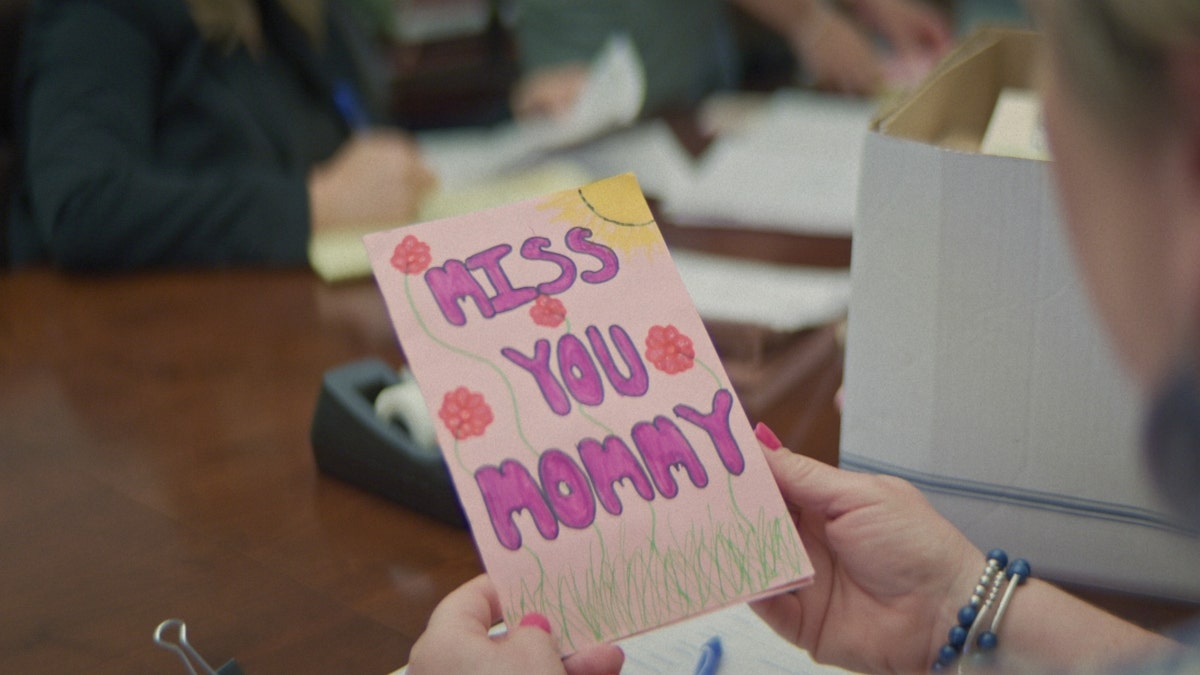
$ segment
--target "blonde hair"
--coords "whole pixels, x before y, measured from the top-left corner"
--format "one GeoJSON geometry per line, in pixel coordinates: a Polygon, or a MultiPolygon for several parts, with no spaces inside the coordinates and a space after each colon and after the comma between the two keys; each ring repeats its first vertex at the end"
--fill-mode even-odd
{"type": "MultiPolygon", "coordinates": [[[[230,51],[242,44],[253,52],[261,47],[263,39],[260,14],[256,0],[186,0],[193,20],[204,39],[230,51]]],[[[324,0],[275,0],[287,15],[301,27],[315,45],[324,41],[324,0]]]]}
{"type": "Polygon", "coordinates": [[[1096,118],[1109,126],[1116,136],[1135,141],[1144,140],[1182,114],[1171,84],[1168,65],[1172,54],[1181,49],[1200,47],[1200,0],[1034,0],[1034,7],[1047,32],[1048,44],[1060,66],[1065,85],[1091,109],[1096,118]]]}

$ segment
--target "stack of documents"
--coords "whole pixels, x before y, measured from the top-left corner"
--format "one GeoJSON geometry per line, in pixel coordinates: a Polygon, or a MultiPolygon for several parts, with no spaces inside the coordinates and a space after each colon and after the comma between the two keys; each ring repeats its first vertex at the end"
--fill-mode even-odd
{"type": "Polygon", "coordinates": [[[806,92],[784,90],[772,95],[764,112],[741,132],[723,134],[704,155],[689,186],[669,196],[665,204],[666,214],[673,222],[698,225],[743,226],[807,234],[849,236],[855,219],[860,157],[875,105],[874,101],[806,92]]]}

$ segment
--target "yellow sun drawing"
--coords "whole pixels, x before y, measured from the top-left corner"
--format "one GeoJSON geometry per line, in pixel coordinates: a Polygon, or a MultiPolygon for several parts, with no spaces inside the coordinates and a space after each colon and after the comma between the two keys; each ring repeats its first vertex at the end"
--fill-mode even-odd
{"type": "Polygon", "coordinates": [[[633,174],[623,174],[586,185],[578,189],[558,193],[547,199],[541,208],[558,210],[557,217],[574,225],[588,228],[592,231],[594,240],[617,250],[628,253],[641,250],[649,256],[659,247],[665,247],[657,227],[633,174]]]}

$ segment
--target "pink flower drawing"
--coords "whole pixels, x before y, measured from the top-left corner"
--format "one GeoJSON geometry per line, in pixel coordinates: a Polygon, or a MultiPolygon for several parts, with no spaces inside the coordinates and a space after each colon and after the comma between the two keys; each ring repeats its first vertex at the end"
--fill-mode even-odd
{"type": "Polygon", "coordinates": [[[412,235],[406,235],[395,248],[391,260],[391,265],[402,273],[412,275],[419,274],[425,270],[431,262],[430,249],[428,245],[412,235]]]}
{"type": "Polygon", "coordinates": [[[530,315],[535,323],[539,325],[553,328],[562,324],[565,320],[566,310],[562,302],[550,296],[544,295],[539,295],[530,309],[530,315]]]}
{"type": "Polygon", "coordinates": [[[487,427],[494,419],[492,411],[481,393],[471,391],[461,386],[445,394],[442,405],[437,414],[456,440],[460,440],[483,435],[487,427]]]}
{"type": "Polygon", "coordinates": [[[691,339],[680,333],[674,325],[660,326],[656,325],[651,327],[645,340],[646,349],[645,356],[657,369],[669,374],[675,374],[686,371],[692,367],[695,357],[695,353],[691,339]]]}

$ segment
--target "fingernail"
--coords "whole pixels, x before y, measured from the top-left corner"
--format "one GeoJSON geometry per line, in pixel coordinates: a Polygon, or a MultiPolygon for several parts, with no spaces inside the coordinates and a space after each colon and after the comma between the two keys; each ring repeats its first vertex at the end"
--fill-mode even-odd
{"type": "Polygon", "coordinates": [[[776,450],[782,447],[782,443],[778,437],[768,426],[761,422],[754,427],[754,432],[758,440],[770,450],[776,450]]]}
{"type": "Polygon", "coordinates": [[[530,626],[538,628],[549,634],[551,633],[551,628],[548,618],[537,612],[527,614],[519,621],[519,626],[530,626]]]}

